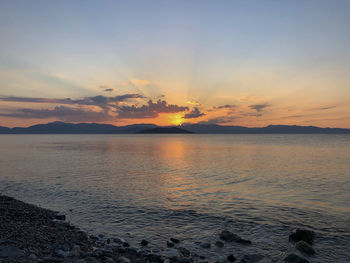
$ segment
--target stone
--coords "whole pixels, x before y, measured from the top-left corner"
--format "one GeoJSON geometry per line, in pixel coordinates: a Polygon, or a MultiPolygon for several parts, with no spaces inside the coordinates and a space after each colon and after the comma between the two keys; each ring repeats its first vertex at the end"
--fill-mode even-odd
{"type": "Polygon", "coordinates": [[[22,256],[23,256],[23,251],[18,248],[18,247],[11,245],[2,245],[4,246],[0,246],[0,258],[7,258],[11,259],[18,258],[22,256]]]}
{"type": "Polygon", "coordinates": [[[175,245],[175,244],[169,241],[167,241],[167,247],[174,247],[175,245]]]}
{"type": "Polygon", "coordinates": [[[75,245],[74,247],[73,245],[73,248],[71,252],[70,251],[71,256],[76,257],[80,256],[81,252],[80,247],[79,245],[75,245]]]}
{"type": "Polygon", "coordinates": [[[130,247],[130,244],[126,242],[125,242],[121,245],[124,247],[130,247]]]}
{"type": "Polygon", "coordinates": [[[115,262],[112,258],[108,257],[104,259],[103,262],[106,263],[115,263],[115,262]]]}
{"type": "Polygon", "coordinates": [[[202,243],[199,245],[203,248],[207,249],[211,248],[211,244],[209,243],[202,243]]]}
{"type": "Polygon", "coordinates": [[[220,241],[216,241],[215,243],[215,247],[216,246],[220,248],[224,247],[224,243],[220,241]]]}
{"type": "Polygon", "coordinates": [[[175,238],[170,238],[170,241],[176,244],[180,243],[180,240],[175,238]]]}
{"type": "Polygon", "coordinates": [[[120,256],[117,262],[120,263],[130,263],[130,259],[127,258],[122,256],[121,258],[120,256]]]}
{"type": "Polygon", "coordinates": [[[260,262],[263,258],[264,260],[264,256],[263,256],[259,254],[250,254],[248,255],[244,255],[244,256],[241,260],[240,262],[243,263],[253,263],[260,262]]]}
{"type": "Polygon", "coordinates": [[[310,244],[302,240],[296,243],[296,247],[298,250],[308,254],[315,254],[315,251],[310,244]]]}
{"type": "Polygon", "coordinates": [[[297,242],[302,240],[310,244],[314,244],[313,243],[315,236],[315,232],[311,230],[297,228],[297,229],[292,232],[289,236],[289,241],[292,241],[297,242]]]}
{"type": "Polygon", "coordinates": [[[176,257],[177,258],[181,256],[179,251],[176,249],[172,248],[168,248],[164,250],[162,254],[164,257],[168,258],[172,258],[176,257]]]}
{"type": "Polygon", "coordinates": [[[227,260],[230,262],[232,262],[236,261],[236,257],[232,254],[231,254],[227,256],[227,260]]]}
{"type": "Polygon", "coordinates": [[[188,257],[190,256],[190,251],[187,249],[183,247],[179,247],[178,249],[183,256],[188,257]]]}
{"type": "Polygon", "coordinates": [[[125,240],[120,238],[113,238],[112,242],[113,241],[115,243],[120,244],[125,243],[125,240]]]}
{"type": "Polygon", "coordinates": [[[60,249],[57,249],[56,252],[57,255],[61,257],[66,257],[70,256],[70,252],[69,251],[65,251],[60,249]]]}
{"type": "Polygon", "coordinates": [[[236,242],[244,244],[251,244],[251,241],[249,240],[244,239],[235,234],[229,231],[225,230],[219,234],[220,239],[221,239],[227,242],[236,242]]]}
{"type": "Polygon", "coordinates": [[[284,258],[285,263],[286,262],[293,263],[310,263],[309,261],[293,253],[288,255],[284,258]]]}
{"type": "Polygon", "coordinates": [[[28,258],[30,260],[36,260],[37,258],[37,256],[33,253],[31,253],[28,258]]]}
{"type": "Polygon", "coordinates": [[[143,239],[140,244],[142,245],[140,246],[146,246],[150,243],[148,241],[143,239]]]}
{"type": "Polygon", "coordinates": [[[62,221],[66,220],[66,216],[63,214],[57,214],[55,218],[58,220],[62,220],[62,221]]]}

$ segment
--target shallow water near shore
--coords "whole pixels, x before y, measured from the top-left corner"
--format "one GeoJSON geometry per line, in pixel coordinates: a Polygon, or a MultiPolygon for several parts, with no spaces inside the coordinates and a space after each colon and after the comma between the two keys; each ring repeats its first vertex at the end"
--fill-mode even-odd
{"type": "Polygon", "coordinates": [[[150,240],[150,248],[165,248],[169,237],[178,237],[186,247],[213,260],[221,260],[231,253],[238,257],[245,254],[258,253],[273,259],[281,259],[285,253],[296,252],[294,245],[288,242],[289,232],[296,227],[307,227],[318,233],[314,245],[316,256],[304,256],[312,262],[348,262],[350,258],[350,195],[350,135],[206,135],[188,134],[183,135],[0,135],[0,192],[21,200],[66,213],[69,220],[83,229],[97,234],[101,233],[109,237],[122,237],[136,247],[142,239],[150,240]],[[245,238],[252,240],[253,245],[226,244],[221,250],[213,245],[222,229],[228,229],[245,238]],[[210,242],[212,246],[209,250],[200,248],[200,242],[210,242]]]}

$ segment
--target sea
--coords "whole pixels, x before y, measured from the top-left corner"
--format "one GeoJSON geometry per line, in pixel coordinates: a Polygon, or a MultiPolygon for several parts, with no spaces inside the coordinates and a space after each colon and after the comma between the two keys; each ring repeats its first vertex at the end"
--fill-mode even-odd
{"type": "Polygon", "coordinates": [[[148,134],[121,134],[115,135],[0,135],[0,193],[26,202],[65,213],[68,221],[86,231],[95,235],[101,234],[110,238],[122,238],[135,247],[161,253],[167,248],[166,242],[171,237],[179,238],[180,245],[199,255],[205,256],[209,262],[225,261],[228,254],[234,254],[238,259],[248,254],[260,254],[273,262],[280,260],[289,253],[297,253],[312,262],[350,262],[350,135],[290,135],[262,135],[148,134]],[[313,256],[301,254],[288,239],[290,232],[298,227],[314,230],[316,235],[313,247],[317,253],[313,256]],[[252,241],[251,245],[228,243],[221,249],[214,245],[221,230],[227,230],[252,241]],[[139,247],[143,238],[151,243],[145,248],[139,247]],[[204,243],[210,243],[212,247],[205,249],[200,246],[204,243]]]}

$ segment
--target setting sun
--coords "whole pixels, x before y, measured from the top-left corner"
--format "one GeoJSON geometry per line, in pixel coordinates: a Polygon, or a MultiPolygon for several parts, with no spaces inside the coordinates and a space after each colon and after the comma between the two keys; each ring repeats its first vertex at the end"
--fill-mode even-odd
{"type": "Polygon", "coordinates": [[[177,125],[178,126],[184,123],[183,115],[182,113],[178,113],[178,114],[173,115],[169,118],[171,118],[171,122],[173,125],[177,125]]]}

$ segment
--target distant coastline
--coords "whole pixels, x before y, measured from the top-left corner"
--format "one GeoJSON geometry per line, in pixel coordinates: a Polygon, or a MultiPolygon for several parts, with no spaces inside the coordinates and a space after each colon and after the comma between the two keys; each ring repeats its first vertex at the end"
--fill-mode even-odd
{"type": "Polygon", "coordinates": [[[17,127],[11,128],[0,126],[0,134],[124,134],[147,133],[185,133],[208,134],[350,134],[350,129],[338,128],[324,128],[312,126],[282,125],[271,125],[264,127],[258,127],[228,126],[213,124],[188,124],[180,126],[175,126],[163,127],[152,124],[139,124],[123,126],[116,126],[108,124],[86,123],[76,123],[52,122],[45,124],[40,124],[27,127],[17,127]]]}

